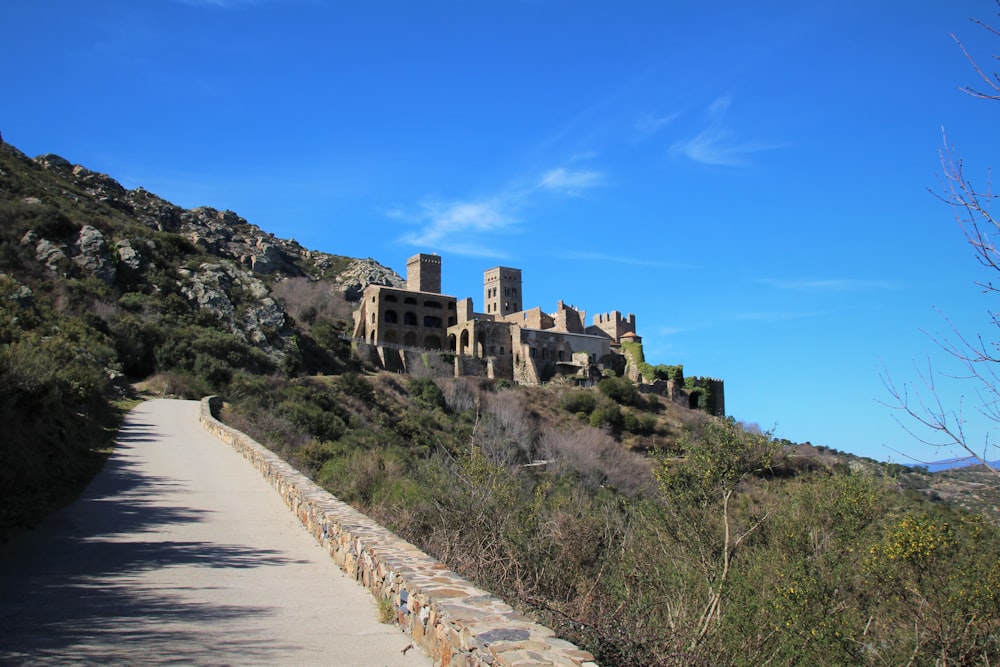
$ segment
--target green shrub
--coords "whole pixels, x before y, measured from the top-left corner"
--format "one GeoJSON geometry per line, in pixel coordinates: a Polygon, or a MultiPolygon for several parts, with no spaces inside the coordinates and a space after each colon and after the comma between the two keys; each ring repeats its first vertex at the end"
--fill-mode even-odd
{"type": "Polygon", "coordinates": [[[415,377],[411,376],[406,383],[406,390],[416,401],[426,406],[442,409],[446,409],[446,401],[443,393],[433,378],[429,378],[415,377]]]}
{"type": "Polygon", "coordinates": [[[64,213],[51,206],[42,206],[38,212],[32,225],[32,230],[42,238],[57,240],[71,236],[80,230],[80,226],[71,221],[64,213]]]}
{"type": "Polygon", "coordinates": [[[624,431],[638,435],[650,435],[655,432],[656,424],[656,418],[648,414],[637,414],[631,410],[627,410],[622,412],[622,427],[624,431]]]}
{"type": "Polygon", "coordinates": [[[345,394],[352,396],[370,404],[374,401],[374,391],[370,383],[363,377],[359,374],[354,372],[350,372],[342,374],[338,379],[338,385],[345,394]]]}
{"type": "Polygon", "coordinates": [[[564,393],[560,400],[560,406],[568,412],[575,414],[591,414],[596,407],[597,400],[592,391],[582,390],[577,390],[564,393]]]}
{"type": "Polygon", "coordinates": [[[609,377],[601,380],[598,384],[598,389],[606,396],[620,405],[629,405],[635,403],[640,396],[637,387],[631,381],[626,378],[619,378],[609,377]]]}
{"type": "Polygon", "coordinates": [[[596,428],[608,428],[615,433],[620,433],[624,424],[624,418],[620,407],[616,404],[612,404],[597,408],[590,414],[589,421],[590,425],[596,428]]]}
{"type": "Polygon", "coordinates": [[[339,449],[332,443],[313,439],[301,447],[295,449],[291,457],[293,462],[296,466],[304,469],[311,474],[315,474],[318,471],[325,465],[327,461],[338,455],[339,449]]]}
{"type": "Polygon", "coordinates": [[[676,382],[684,382],[683,365],[665,365],[661,364],[656,366],[656,376],[668,380],[673,380],[676,382]]]}

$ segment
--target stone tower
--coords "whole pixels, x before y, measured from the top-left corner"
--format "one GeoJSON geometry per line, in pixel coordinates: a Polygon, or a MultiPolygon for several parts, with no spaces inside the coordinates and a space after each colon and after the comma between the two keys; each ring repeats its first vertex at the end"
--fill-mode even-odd
{"type": "Polygon", "coordinates": [[[407,290],[441,294],[441,258],[434,254],[425,254],[421,253],[410,257],[407,261],[407,290]]]}
{"type": "Polygon", "coordinates": [[[484,272],[484,296],[485,312],[500,318],[522,310],[522,279],[521,270],[507,267],[495,267],[484,272]]]}

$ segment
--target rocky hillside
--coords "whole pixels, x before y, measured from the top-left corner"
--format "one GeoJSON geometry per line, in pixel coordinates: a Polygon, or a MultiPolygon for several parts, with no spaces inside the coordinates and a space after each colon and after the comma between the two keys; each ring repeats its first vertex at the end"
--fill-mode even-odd
{"type": "Polygon", "coordinates": [[[354,259],[310,250],[262,231],[235,213],[207,208],[183,209],[141,188],[128,190],[111,178],[51,154],[32,159],[0,140],[0,420],[4,425],[0,450],[0,538],[33,520],[84,483],[100,462],[103,445],[114,432],[117,399],[129,397],[136,382],[143,381],[150,390],[190,397],[230,390],[235,379],[279,373],[289,376],[342,372],[352,365],[343,336],[351,316],[352,302],[367,283],[403,284],[398,274],[370,259],[354,259]]]}
{"type": "Polygon", "coordinates": [[[265,352],[274,363],[280,363],[293,350],[298,332],[282,300],[274,292],[275,285],[297,278],[329,290],[332,299],[356,300],[366,283],[401,285],[403,280],[393,271],[370,259],[355,259],[308,250],[295,241],[274,237],[233,212],[204,207],[183,209],[140,187],[129,191],[112,178],[50,154],[30,159],[11,145],[0,143],[0,200],[4,203],[5,241],[15,232],[18,251],[7,250],[7,261],[0,262],[7,279],[16,281],[14,293],[21,302],[30,297],[33,282],[40,280],[97,280],[124,308],[138,296],[177,294],[193,309],[217,321],[221,328],[265,352]],[[28,266],[25,257],[37,262],[37,267],[28,266]]]}

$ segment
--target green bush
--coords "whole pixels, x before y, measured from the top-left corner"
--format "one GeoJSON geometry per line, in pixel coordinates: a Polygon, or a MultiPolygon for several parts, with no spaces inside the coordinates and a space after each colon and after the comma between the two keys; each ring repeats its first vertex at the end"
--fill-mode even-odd
{"type": "Polygon", "coordinates": [[[415,400],[424,405],[429,407],[442,409],[446,409],[446,401],[443,393],[433,378],[410,377],[406,384],[406,390],[415,400]]]}
{"type": "Polygon", "coordinates": [[[634,403],[638,400],[640,395],[635,384],[626,378],[607,377],[602,379],[598,384],[598,390],[603,394],[620,405],[629,405],[634,403]]]}
{"type": "Polygon", "coordinates": [[[637,414],[629,410],[625,410],[622,415],[622,427],[624,431],[638,435],[650,435],[655,432],[657,420],[653,415],[647,414],[637,414]]]}
{"type": "Polygon", "coordinates": [[[343,392],[348,395],[359,399],[369,404],[374,401],[374,391],[371,385],[364,377],[357,373],[353,372],[349,372],[342,375],[338,378],[338,385],[343,392]]]}
{"type": "Polygon", "coordinates": [[[656,365],[656,373],[657,377],[662,377],[662,379],[671,380],[678,382],[683,382],[684,380],[683,365],[661,365],[656,365]]]}
{"type": "Polygon", "coordinates": [[[577,390],[564,393],[560,400],[560,406],[569,413],[590,415],[596,407],[597,400],[592,391],[582,390],[577,390]]]}
{"type": "Polygon", "coordinates": [[[624,424],[624,417],[620,408],[617,404],[611,404],[594,409],[591,413],[589,419],[590,425],[596,428],[608,428],[614,433],[620,433],[624,424]]]}

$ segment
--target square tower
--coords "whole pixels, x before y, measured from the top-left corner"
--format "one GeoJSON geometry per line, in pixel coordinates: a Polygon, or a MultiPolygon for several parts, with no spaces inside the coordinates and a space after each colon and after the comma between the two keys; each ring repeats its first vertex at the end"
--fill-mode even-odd
{"type": "Polygon", "coordinates": [[[435,254],[425,254],[421,253],[410,257],[407,261],[407,290],[441,294],[441,258],[435,254]]]}
{"type": "Polygon", "coordinates": [[[495,267],[484,272],[484,302],[486,314],[502,317],[522,311],[522,275],[520,269],[501,267],[495,267]]]}

